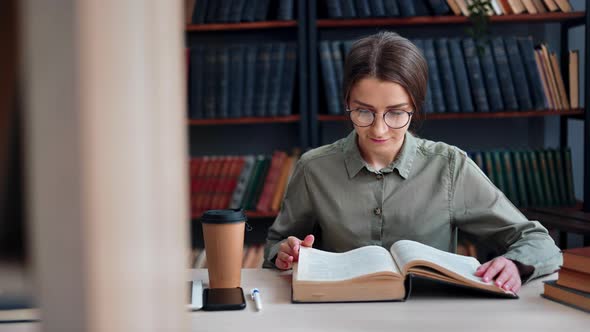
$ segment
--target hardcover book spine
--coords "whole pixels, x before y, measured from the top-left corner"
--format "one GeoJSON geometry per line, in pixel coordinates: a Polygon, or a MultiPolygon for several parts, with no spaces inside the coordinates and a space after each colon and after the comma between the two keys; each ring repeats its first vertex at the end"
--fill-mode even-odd
{"type": "Polygon", "coordinates": [[[294,0],[279,0],[279,5],[278,9],[277,18],[279,20],[293,20],[294,18],[294,0]]]}
{"type": "Polygon", "coordinates": [[[428,0],[428,2],[433,13],[438,16],[445,15],[449,13],[450,13],[450,9],[445,0],[428,0]]]}
{"type": "Polygon", "coordinates": [[[192,17],[192,24],[200,24],[205,23],[205,19],[207,14],[208,6],[208,0],[198,0],[195,5],[192,17]]]}
{"type": "Polygon", "coordinates": [[[217,52],[216,48],[212,47],[206,51],[205,57],[205,85],[206,93],[204,97],[204,112],[205,118],[211,119],[216,117],[217,88],[215,76],[216,78],[218,64],[217,59],[217,52]]]}
{"type": "Polygon", "coordinates": [[[448,46],[451,59],[452,68],[454,73],[455,80],[458,93],[458,97],[460,104],[460,110],[463,112],[474,112],[473,102],[471,96],[469,82],[464,58],[459,39],[457,38],[453,38],[448,40],[448,46]]]}
{"type": "Polygon", "coordinates": [[[399,6],[397,0],[383,0],[386,16],[391,17],[396,17],[400,16],[400,11],[399,6]]]}
{"type": "Polygon", "coordinates": [[[482,64],[482,70],[485,81],[490,104],[491,111],[500,111],[504,110],[504,106],[501,93],[497,75],[496,74],[496,70],[493,59],[491,47],[488,43],[483,46],[483,52],[480,56],[481,66],[482,64]]]}
{"type": "Polygon", "coordinates": [[[245,63],[244,92],[242,112],[243,116],[248,117],[254,116],[254,97],[256,85],[258,84],[256,79],[257,59],[258,50],[255,44],[246,46],[245,63]]]}
{"type": "MultiPolygon", "coordinates": [[[[426,113],[430,113],[434,112],[432,103],[431,78],[429,73],[429,80],[426,88],[427,88],[425,99],[423,107],[423,112],[426,113]]],[[[425,53],[424,44],[422,40],[420,39],[415,39],[411,41],[419,48],[419,49],[422,53],[425,58],[425,53]]]]}
{"type": "Polygon", "coordinates": [[[489,106],[480,66],[479,59],[476,53],[476,46],[472,38],[465,38],[462,42],[465,59],[469,76],[476,109],[479,112],[489,112],[489,106]]]}
{"type": "Polygon", "coordinates": [[[338,101],[338,94],[337,89],[336,76],[333,63],[332,62],[332,53],[330,48],[329,41],[320,41],[319,44],[320,62],[321,66],[324,85],[324,89],[326,102],[328,109],[328,114],[341,114],[338,101]]]}
{"type": "Polygon", "coordinates": [[[521,205],[521,201],[520,201],[517,189],[517,185],[515,179],[515,169],[512,163],[511,155],[511,151],[503,151],[501,154],[502,159],[503,159],[505,175],[505,181],[507,186],[508,196],[510,200],[514,205],[519,206],[521,205]]]}
{"type": "Polygon", "coordinates": [[[344,18],[353,18],[357,17],[356,12],[356,10],[354,6],[354,0],[338,0],[342,10],[342,14],[344,18]]]}
{"type": "Polygon", "coordinates": [[[332,53],[332,62],[334,67],[335,79],[336,81],[337,101],[340,109],[340,104],[343,104],[343,100],[342,89],[341,89],[343,81],[343,69],[344,65],[343,58],[341,54],[340,47],[342,43],[341,41],[333,41],[330,45],[332,53]]]}
{"type": "Polygon", "coordinates": [[[383,0],[368,0],[369,2],[370,10],[372,14],[372,16],[377,17],[382,17],[386,15],[383,0]]]}
{"type": "Polygon", "coordinates": [[[255,157],[251,155],[243,157],[244,161],[243,166],[236,185],[232,195],[230,203],[229,208],[234,209],[240,208],[245,193],[247,188],[248,182],[251,176],[252,172],[254,168],[255,161],[255,157]]]}
{"type": "Polygon", "coordinates": [[[524,173],[524,168],[520,152],[518,151],[512,151],[513,164],[515,169],[515,174],[520,204],[521,207],[529,207],[530,203],[527,193],[526,179],[524,173]]]}
{"type": "Polygon", "coordinates": [[[343,16],[342,9],[340,5],[340,0],[326,0],[326,4],[328,13],[328,17],[333,18],[340,18],[343,16]]]}
{"type": "Polygon", "coordinates": [[[542,84],[535,58],[535,52],[533,42],[531,37],[526,38],[518,38],[518,43],[525,67],[526,76],[530,87],[531,87],[534,105],[535,109],[549,109],[549,104],[544,93],[542,84]]]}
{"type": "Polygon", "coordinates": [[[256,84],[257,88],[256,91],[257,93],[254,102],[254,115],[258,117],[263,117],[267,116],[268,93],[270,74],[270,60],[273,44],[263,44],[260,48],[257,57],[257,63],[256,68],[257,73],[256,84]]]}
{"type": "Polygon", "coordinates": [[[229,85],[230,76],[229,71],[229,52],[228,48],[224,46],[219,49],[218,57],[219,69],[217,80],[218,84],[218,97],[217,101],[218,105],[218,111],[217,118],[228,118],[229,85]]]}
{"type": "Polygon", "coordinates": [[[283,78],[284,69],[285,47],[285,43],[277,43],[273,45],[271,57],[271,66],[270,70],[272,74],[269,76],[270,80],[269,87],[270,92],[268,97],[269,101],[268,106],[268,115],[273,117],[278,116],[279,112],[279,102],[281,85],[283,78]]]}
{"type": "Polygon", "coordinates": [[[440,70],[442,85],[446,103],[446,108],[448,112],[460,112],[458,97],[456,89],[455,77],[454,77],[447,44],[448,40],[445,38],[435,39],[435,47],[437,59],[440,65],[440,70]]]}
{"type": "Polygon", "coordinates": [[[237,23],[241,21],[242,19],[242,14],[245,6],[247,2],[246,0],[233,0],[230,10],[229,15],[229,22],[237,23]]]}
{"type": "Polygon", "coordinates": [[[415,1],[413,0],[397,0],[397,2],[399,6],[400,13],[402,17],[410,17],[417,16],[416,11],[416,9],[414,5],[415,1]]]}
{"type": "Polygon", "coordinates": [[[231,65],[229,87],[229,107],[228,116],[232,118],[237,118],[242,116],[243,99],[244,91],[244,45],[236,45],[230,48],[230,59],[231,65]]]}
{"type": "Polygon", "coordinates": [[[423,40],[424,45],[425,55],[428,65],[429,77],[429,83],[431,87],[430,91],[432,92],[432,105],[434,112],[442,113],[446,112],[446,107],[444,101],[440,78],[438,65],[436,59],[434,48],[434,43],[432,39],[423,40]]]}
{"type": "Polygon", "coordinates": [[[357,15],[362,18],[371,17],[371,12],[367,0],[356,0],[355,2],[357,15]]]}
{"type": "Polygon", "coordinates": [[[521,110],[531,110],[533,107],[530,95],[530,90],[527,81],[524,67],[515,37],[505,37],[505,42],[509,65],[514,79],[514,83],[519,105],[521,110]]]}
{"type": "Polygon", "coordinates": [[[546,200],[547,205],[551,206],[555,205],[554,197],[549,178],[549,171],[544,151],[540,150],[535,152],[536,153],[539,164],[541,181],[543,190],[545,194],[546,200]]]}
{"type": "Polygon", "coordinates": [[[504,108],[507,110],[518,110],[518,105],[514,85],[508,59],[502,38],[500,37],[494,37],[491,42],[495,62],[495,66],[497,70],[499,83],[501,82],[500,86],[504,108]]]}
{"type": "Polygon", "coordinates": [[[281,83],[281,87],[279,103],[279,113],[284,116],[292,115],[293,89],[294,91],[297,62],[297,52],[296,45],[291,42],[286,44],[285,52],[284,67],[284,75],[281,83]]]}

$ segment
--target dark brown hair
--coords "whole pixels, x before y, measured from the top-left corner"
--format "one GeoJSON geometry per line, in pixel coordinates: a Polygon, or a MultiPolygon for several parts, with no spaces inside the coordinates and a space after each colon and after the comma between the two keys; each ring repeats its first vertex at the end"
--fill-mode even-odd
{"type": "Polygon", "coordinates": [[[423,114],[422,110],[427,91],[428,73],[427,63],[422,53],[412,42],[396,33],[384,31],[361,39],[354,43],[345,60],[343,80],[343,89],[344,103],[347,104],[351,89],[359,81],[365,78],[376,78],[380,80],[394,82],[404,87],[410,97],[413,104],[415,113],[411,124],[415,126],[414,120],[421,120],[423,114]]]}

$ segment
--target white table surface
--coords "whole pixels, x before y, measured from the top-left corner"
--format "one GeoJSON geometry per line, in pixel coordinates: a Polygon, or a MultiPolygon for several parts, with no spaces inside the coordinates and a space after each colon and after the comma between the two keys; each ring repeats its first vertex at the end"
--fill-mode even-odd
{"type": "MultiPolygon", "coordinates": [[[[262,269],[243,269],[242,274],[242,284],[247,300],[247,306],[244,310],[211,312],[199,311],[189,313],[191,331],[258,331],[281,331],[424,331],[471,331],[475,332],[490,331],[548,331],[559,332],[590,331],[590,314],[540,297],[543,290],[542,280],[557,279],[557,274],[535,280],[523,286],[519,293],[520,298],[516,300],[492,298],[478,293],[447,286],[434,284],[417,284],[407,302],[305,304],[293,304],[290,300],[290,272],[262,269]],[[257,312],[252,301],[247,295],[252,287],[259,288],[262,298],[263,308],[262,312],[257,312]],[[426,286],[421,289],[417,286],[426,286]]],[[[41,323],[21,323],[19,324],[0,324],[0,331],[22,332],[27,331],[40,331],[41,323]]],[[[190,278],[203,280],[206,286],[208,277],[206,268],[189,271],[190,278]]]]}

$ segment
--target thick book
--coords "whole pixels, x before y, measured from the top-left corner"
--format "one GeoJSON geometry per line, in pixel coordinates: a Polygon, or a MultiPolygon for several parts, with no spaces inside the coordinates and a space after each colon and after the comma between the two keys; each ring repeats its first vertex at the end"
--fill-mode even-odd
{"type": "Polygon", "coordinates": [[[477,112],[489,112],[490,109],[482,72],[474,40],[471,38],[464,38],[462,42],[463,49],[471,86],[471,90],[474,100],[475,107],[477,112]]]}
{"type": "Polygon", "coordinates": [[[571,269],[560,267],[559,274],[557,284],[566,287],[572,288],[581,291],[585,292],[590,293],[590,273],[584,273],[571,269]]]}
{"type": "Polygon", "coordinates": [[[490,109],[493,111],[504,111],[505,109],[500,89],[500,84],[498,80],[497,74],[493,58],[492,51],[491,47],[489,43],[482,44],[482,52],[478,52],[485,84],[487,92],[490,109]]]}
{"type": "Polygon", "coordinates": [[[449,14],[451,10],[450,9],[446,1],[444,0],[428,0],[428,3],[434,15],[438,16],[445,15],[449,14]]]}
{"type": "Polygon", "coordinates": [[[191,119],[200,119],[204,117],[204,94],[205,82],[203,64],[205,59],[205,52],[202,46],[197,46],[192,48],[190,54],[190,64],[189,68],[190,72],[189,81],[189,113],[191,119]]]}
{"type": "Polygon", "coordinates": [[[248,155],[243,158],[244,160],[243,166],[232,194],[231,200],[229,206],[230,209],[236,209],[240,207],[247,189],[248,183],[255,165],[255,157],[252,155],[248,155]]]}
{"type": "Polygon", "coordinates": [[[295,84],[295,80],[297,64],[297,48],[294,42],[287,42],[285,50],[285,59],[283,59],[283,71],[281,83],[279,103],[279,115],[287,116],[293,114],[292,106],[293,92],[295,84]]]}
{"type": "Polygon", "coordinates": [[[400,16],[400,11],[398,3],[396,0],[384,0],[384,6],[387,18],[388,17],[396,17],[400,16]]]}
{"type": "Polygon", "coordinates": [[[432,94],[432,110],[435,112],[442,113],[446,112],[446,107],[443,94],[442,85],[439,73],[439,69],[435,52],[434,43],[433,39],[423,39],[424,51],[424,55],[427,61],[428,67],[428,71],[430,90],[432,94]]]}
{"type": "Polygon", "coordinates": [[[340,5],[340,0],[326,0],[326,5],[327,9],[328,17],[333,18],[340,18],[343,16],[342,11],[342,9],[340,5]]]}
{"type": "Polygon", "coordinates": [[[270,42],[265,44],[262,44],[258,50],[256,61],[256,84],[253,107],[254,107],[254,116],[259,117],[264,117],[269,116],[267,108],[268,106],[269,87],[271,72],[271,54],[274,47],[270,42]]]}
{"type": "Polygon", "coordinates": [[[448,112],[459,112],[460,110],[456,86],[454,74],[451,63],[448,46],[448,40],[445,38],[437,38],[434,42],[437,60],[440,66],[439,65],[442,86],[445,99],[446,108],[448,112]]]}
{"type": "Polygon", "coordinates": [[[358,17],[371,17],[371,11],[367,0],[355,0],[355,4],[356,12],[358,17]]]}
{"type": "Polygon", "coordinates": [[[356,10],[354,4],[354,0],[336,0],[340,2],[342,12],[342,16],[345,18],[355,18],[356,16],[356,10]]]}
{"type": "Polygon", "coordinates": [[[456,38],[450,38],[448,44],[456,86],[458,97],[460,104],[460,110],[463,112],[474,112],[473,101],[471,95],[470,86],[466,69],[466,66],[462,50],[460,43],[460,39],[456,38]]]}
{"type": "Polygon", "coordinates": [[[504,39],[510,67],[514,81],[514,85],[520,110],[531,110],[533,107],[529,85],[527,81],[524,64],[517,43],[516,37],[510,36],[504,39]]]}
{"type": "Polygon", "coordinates": [[[245,72],[244,67],[245,49],[244,45],[235,45],[230,47],[230,70],[229,91],[228,116],[231,118],[237,118],[243,116],[242,111],[244,91],[244,76],[245,72]]]}
{"type": "Polygon", "coordinates": [[[578,248],[566,249],[562,251],[563,257],[563,267],[580,272],[590,274],[590,247],[584,247],[578,248]]]}
{"type": "Polygon", "coordinates": [[[293,20],[294,16],[294,0],[279,0],[277,15],[277,19],[280,20],[293,20]]]}
{"type": "Polygon", "coordinates": [[[511,72],[505,47],[502,37],[496,37],[491,40],[492,51],[498,76],[498,81],[501,82],[500,87],[504,106],[506,110],[518,110],[518,105],[511,72]]]}
{"type": "Polygon", "coordinates": [[[544,281],[544,291],[541,296],[550,300],[575,308],[583,310],[590,313],[590,293],[580,291],[570,288],[561,286],[557,284],[556,280],[549,281],[544,281]]]}
{"type": "Polygon", "coordinates": [[[530,202],[527,193],[526,179],[524,173],[524,167],[520,151],[512,151],[511,156],[513,161],[514,169],[514,176],[518,193],[519,200],[520,204],[520,207],[525,207],[529,206],[530,202]]]}
{"type": "Polygon", "coordinates": [[[342,112],[338,98],[338,89],[331,48],[329,41],[319,41],[319,54],[324,86],[324,92],[327,108],[327,113],[335,115],[343,113],[342,112]]]}
{"type": "Polygon", "coordinates": [[[397,0],[398,5],[401,17],[410,17],[417,16],[415,5],[414,6],[415,2],[414,0],[397,0]]]}
{"type": "Polygon", "coordinates": [[[370,9],[371,12],[373,17],[382,17],[386,15],[385,9],[384,6],[384,1],[382,0],[368,0],[370,9]]]}
{"type": "Polygon", "coordinates": [[[301,246],[298,262],[294,264],[292,279],[292,302],[340,302],[385,301],[404,301],[410,294],[412,277],[419,277],[479,290],[502,297],[517,298],[515,293],[501,289],[491,282],[484,282],[474,274],[480,263],[476,258],[449,253],[411,240],[400,240],[393,244],[389,250],[379,246],[367,246],[341,253],[334,253],[301,246]]]}
{"type": "Polygon", "coordinates": [[[333,41],[330,43],[330,47],[332,54],[332,60],[336,82],[337,91],[338,99],[338,105],[343,104],[344,98],[342,94],[343,74],[344,64],[343,57],[341,53],[341,49],[342,41],[333,41]]]}
{"type": "Polygon", "coordinates": [[[270,81],[268,87],[269,93],[267,97],[268,99],[266,115],[275,117],[279,115],[280,111],[279,107],[281,90],[280,92],[283,76],[284,61],[286,48],[286,43],[277,43],[273,45],[271,55],[271,64],[270,68],[271,74],[269,78],[270,81]]]}
{"type": "Polygon", "coordinates": [[[242,98],[243,102],[241,115],[245,117],[252,117],[254,114],[254,99],[256,84],[257,75],[256,68],[256,62],[258,50],[256,45],[247,45],[245,52],[245,71],[243,87],[243,96],[242,98]]]}

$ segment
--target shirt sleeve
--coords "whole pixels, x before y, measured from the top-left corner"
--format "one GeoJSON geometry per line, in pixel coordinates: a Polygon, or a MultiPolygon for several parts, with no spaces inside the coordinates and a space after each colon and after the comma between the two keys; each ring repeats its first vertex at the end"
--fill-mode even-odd
{"type": "Polygon", "coordinates": [[[502,256],[525,265],[532,266],[534,270],[522,280],[523,283],[540,276],[552,273],[562,264],[562,256],[560,251],[546,229],[538,221],[528,220],[487,177],[472,160],[463,153],[455,153],[455,158],[451,158],[451,183],[450,187],[452,219],[454,225],[460,229],[494,245],[504,253],[502,256]]]}
{"type": "Polygon", "coordinates": [[[288,184],[279,213],[272,226],[269,228],[264,251],[265,256],[264,267],[275,267],[274,261],[280,246],[290,235],[302,239],[307,235],[313,232],[315,221],[306,179],[304,162],[301,158],[297,163],[288,184]]]}

